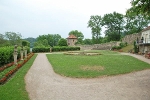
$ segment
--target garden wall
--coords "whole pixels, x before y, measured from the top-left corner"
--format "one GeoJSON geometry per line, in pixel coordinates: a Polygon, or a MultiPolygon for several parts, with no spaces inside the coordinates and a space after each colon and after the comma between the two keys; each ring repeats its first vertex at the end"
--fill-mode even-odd
{"type": "Polygon", "coordinates": [[[141,33],[137,33],[135,34],[126,35],[122,40],[122,42],[125,42],[123,43],[127,42],[129,44],[133,44],[133,42],[137,40],[138,37],[140,40],[141,36],[141,33]]]}
{"type": "MultiPolygon", "coordinates": [[[[89,45],[80,45],[80,49],[83,50],[109,50],[114,46],[119,46],[120,42],[112,42],[108,43],[99,44],[89,45]]],[[[78,46],[79,46],[79,45],[78,44],[78,46]]]]}

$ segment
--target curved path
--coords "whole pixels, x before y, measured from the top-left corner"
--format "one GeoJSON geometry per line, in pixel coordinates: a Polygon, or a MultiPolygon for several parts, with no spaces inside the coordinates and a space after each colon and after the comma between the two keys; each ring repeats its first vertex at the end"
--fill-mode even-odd
{"type": "Polygon", "coordinates": [[[49,62],[46,57],[46,55],[42,53],[43,54],[38,54],[37,58],[35,59],[34,63],[28,72],[25,77],[26,83],[26,89],[29,94],[30,99],[33,100],[150,100],[150,70],[146,70],[127,74],[109,77],[102,78],[84,79],[75,79],[71,78],[63,77],[57,74],[55,74],[49,62]]]}

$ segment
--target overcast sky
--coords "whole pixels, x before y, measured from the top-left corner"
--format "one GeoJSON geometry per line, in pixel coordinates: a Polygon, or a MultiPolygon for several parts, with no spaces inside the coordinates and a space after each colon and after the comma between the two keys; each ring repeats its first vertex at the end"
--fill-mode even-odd
{"type": "Polygon", "coordinates": [[[0,33],[4,34],[6,32],[12,32],[21,33],[21,34],[23,38],[32,37],[36,38],[40,35],[47,34],[59,34],[63,37],[61,38],[66,38],[68,37],[68,33],[73,30],[77,30],[82,32],[85,38],[91,38],[91,29],[86,27],[89,25],[87,24],[89,20],[91,15],[99,15],[103,16],[103,15],[108,13],[112,13],[115,11],[122,14],[125,14],[126,10],[131,7],[130,2],[132,0],[0,0],[0,33]]]}

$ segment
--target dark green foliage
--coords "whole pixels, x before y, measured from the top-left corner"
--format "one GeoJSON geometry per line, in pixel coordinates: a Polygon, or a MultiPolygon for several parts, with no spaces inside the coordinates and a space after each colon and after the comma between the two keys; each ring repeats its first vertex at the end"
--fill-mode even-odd
{"type": "MultiPolygon", "coordinates": [[[[54,52],[63,51],[71,51],[80,50],[80,47],[75,47],[61,46],[54,46],[56,47],[52,47],[52,51],[54,52]]],[[[50,47],[34,47],[32,50],[32,52],[36,53],[39,52],[50,52],[50,47]]]]}
{"type": "Polygon", "coordinates": [[[32,50],[32,52],[36,53],[39,52],[50,52],[50,47],[34,47],[32,50]]]}
{"type": "MultiPolygon", "coordinates": [[[[12,46],[8,47],[0,47],[0,67],[5,64],[12,62],[14,59],[13,57],[14,47],[12,46]]],[[[19,59],[20,57],[20,53],[21,47],[16,48],[18,49],[18,54],[17,58],[19,59]]],[[[27,53],[31,52],[30,51],[30,49],[28,46],[27,48],[27,53]]]]}
{"type": "Polygon", "coordinates": [[[134,41],[134,52],[137,53],[139,52],[139,49],[137,45],[136,46],[136,41],[134,41]]]}
{"type": "Polygon", "coordinates": [[[127,42],[123,43],[122,41],[119,45],[120,46],[114,46],[113,45],[112,50],[118,50],[122,49],[122,48],[127,46],[127,42]]]}
{"type": "Polygon", "coordinates": [[[14,47],[10,46],[12,47],[0,47],[0,67],[3,65],[13,61],[13,55],[14,47]]]}
{"type": "MultiPolygon", "coordinates": [[[[37,37],[36,41],[37,39],[36,43],[37,42],[36,44],[39,44],[40,42],[40,45],[44,45],[45,47],[45,42],[47,47],[47,44],[52,47],[55,46],[59,45],[58,44],[58,42],[61,38],[62,37],[58,34],[49,34],[47,35],[41,35],[38,37],[37,37]],[[44,40],[44,41],[43,42],[43,40],[44,40]],[[48,41],[45,41],[46,40],[48,41]]],[[[38,45],[33,45],[36,46],[38,45]]]]}
{"type": "Polygon", "coordinates": [[[83,44],[90,45],[94,44],[92,43],[92,39],[84,39],[83,42],[83,44]]]}
{"type": "Polygon", "coordinates": [[[106,29],[105,32],[105,36],[107,36],[108,41],[119,41],[121,37],[123,29],[124,19],[123,15],[119,13],[115,12],[109,14],[105,14],[102,21],[103,27],[104,25],[106,29]]]}
{"type": "Polygon", "coordinates": [[[67,46],[67,40],[63,38],[61,38],[58,43],[59,46],[67,46]]]}
{"type": "Polygon", "coordinates": [[[27,40],[22,40],[22,46],[26,46],[30,47],[30,42],[26,41],[27,40]]]}
{"type": "Polygon", "coordinates": [[[149,11],[150,7],[150,0],[131,0],[131,3],[132,7],[127,11],[128,13],[141,14],[145,16],[150,16],[150,9],[149,11]]]}

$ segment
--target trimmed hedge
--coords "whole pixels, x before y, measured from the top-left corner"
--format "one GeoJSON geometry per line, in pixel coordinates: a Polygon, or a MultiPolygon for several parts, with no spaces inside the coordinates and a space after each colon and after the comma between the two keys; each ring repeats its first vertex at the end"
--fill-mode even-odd
{"type": "MultiPolygon", "coordinates": [[[[80,50],[80,47],[75,47],[61,46],[54,46],[56,47],[52,47],[52,51],[54,52],[63,51],[73,51],[80,50]]],[[[41,52],[50,52],[50,47],[34,47],[32,50],[32,52],[36,53],[41,52]]]]}
{"type": "MultiPolygon", "coordinates": [[[[14,60],[13,56],[14,48],[13,46],[10,46],[6,47],[0,47],[0,67],[3,65],[7,64],[13,61],[14,60]]],[[[20,57],[20,53],[21,47],[18,47],[18,60],[20,57]]],[[[30,48],[28,46],[27,50],[28,54],[30,52],[30,48]]]]}

